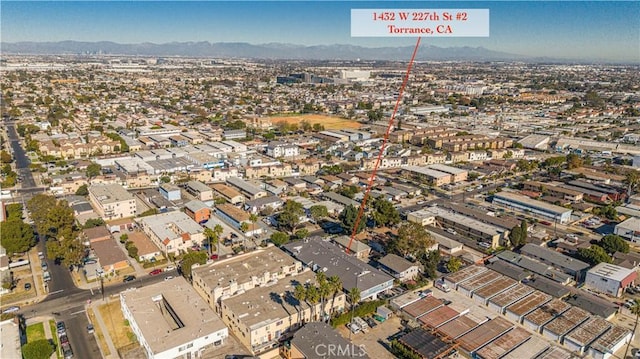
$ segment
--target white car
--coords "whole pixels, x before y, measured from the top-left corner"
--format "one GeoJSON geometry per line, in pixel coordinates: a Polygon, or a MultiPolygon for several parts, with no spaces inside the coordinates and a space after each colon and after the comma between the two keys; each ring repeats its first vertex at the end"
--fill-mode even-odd
{"type": "Polygon", "coordinates": [[[166,267],[165,270],[166,271],[170,271],[176,269],[176,267],[172,265],[170,265],[166,267]]]}
{"type": "Polygon", "coordinates": [[[164,280],[167,281],[173,279],[174,277],[170,275],[170,276],[165,277],[164,280]]]}

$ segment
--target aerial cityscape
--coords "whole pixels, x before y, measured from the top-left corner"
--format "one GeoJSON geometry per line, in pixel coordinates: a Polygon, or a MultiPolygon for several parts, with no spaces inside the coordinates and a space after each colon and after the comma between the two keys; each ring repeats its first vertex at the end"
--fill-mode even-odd
{"type": "Polygon", "coordinates": [[[212,358],[311,359],[352,358],[617,359],[640,358],[640,276],[640,2],[361,2],[357,1],[53,2],[2,1],[0,15],[0,282],[0,357],[12,359],[212,358]],[[416,9],[422,28],[441,29],[422,37],[352,36],[351,9],[376,9],[371,21],[391,21],[401,9],[416,9]],[[438,9],[454,9],[460,23],[472,9],[488,9],[488,37],[456,36],[455,20],[433,14],[438,9]]]}

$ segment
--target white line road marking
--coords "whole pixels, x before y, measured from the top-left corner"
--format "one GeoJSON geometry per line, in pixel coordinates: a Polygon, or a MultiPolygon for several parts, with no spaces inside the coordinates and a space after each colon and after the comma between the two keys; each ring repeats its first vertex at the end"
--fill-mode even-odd
{"type": "Polygon", "coordinates": [[[80,311],[75,312],[69,314],[71,315],[75,315],[78,314],[83,313],[86,311],[84,310],[82,310],[80,311]]]}
{"type": "Polygon", "coordinates": [[[59,290],[57,291],[51,292],[48,294],[55,294],[65,291],[63,290],[59,290]]]}

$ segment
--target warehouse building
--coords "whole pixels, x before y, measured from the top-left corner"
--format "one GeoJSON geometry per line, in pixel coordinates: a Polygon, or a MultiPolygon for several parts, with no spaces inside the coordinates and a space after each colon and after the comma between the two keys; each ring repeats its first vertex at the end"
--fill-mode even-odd
{"type": "Polygon", "coordinates": [[[494,194],[493,198],[493,202],[510,208],[514,208],[525,212],[534,214],[562,224],[570,223],[572,210],[562,207],[532,199],[526,196],[510,192],[503,192],[505,191],[494,194]]]}
{"type": "Polygon", "coordinates": [[[606,263],[603,262],[590,269],[587,273],[585,281],[585,285],[594,290],[601,293],[616,297],[620,297],[624,293],[626,288],[632,286],[637,277],[637,272],[633,269],[629,269],[612,264],[606,263]]]}

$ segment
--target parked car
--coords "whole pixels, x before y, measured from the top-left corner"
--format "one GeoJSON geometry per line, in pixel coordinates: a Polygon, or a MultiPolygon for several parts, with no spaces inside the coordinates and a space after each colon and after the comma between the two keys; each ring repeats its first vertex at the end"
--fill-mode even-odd
{"type": "Polygon", "coordinates": [[[57,332],[58,336],[66,335],[66,328],[64,322],[61,321],[56,324],[57,330],[57,332]]]}
{"type": "Polygon", "coordinates": [[[25,283],[24,285],[24,289],[28,291],[29,290],[30,290],[32,286],[31,283],[25,283]]]}
{"type": "Polygon", "coordinates": [[[20,307],[18,306],[12,306],[8,307],[2,311],[3,314],[7,313],[11,313],[16,312],[20,310],[20,307]]]}
{"type": "Polygon", "coordinates": [[[94,326],[92,324],[88,324],[87,326],[87,330],[89,334],[93,334],[94,332],[94,326]]]}
{"type": "Polygon", "coordinates": [[[218,255],[216,254],[212,254],[210,257],[211,260],[216,260],[218,259],[218,255]]]}
{"type": "Polygon", "coordinates": [[[64,334],[60,336],[60,343],[62,344],[67,343],[69,342],[68,338],[66,334],[64,334]]]}
{"type": "Polygon", "coordinates": [[[168,265],[165,269],[165,271],[170,271],[176,269],[176,267],[172,265],[168,265]]]}
{"type": "Polygon", "coordinates": [[[162,273],[162,269],[156,269],[152,270],[149,274],[152,276],[154,276],[162,273]]]}
{"type": "Polygon", "coordinates": [[[347,323],[346,326],[350,329],[353,334],[356,334],[360,332],[360,329],[358,325],[354,323],[347,323]]]}
{"type": "Polygon", "coordinates": [[[169,275],[170,276],[166,276],[164,279],[165,281],[170,280],[174,278],[173,276],[169,275]]]}
{"type": "Polygon", "coordinates": [[[136,279],[137,278],[133,275],[128,275],[124,277],[123,282],[130,282],[136,279]]]}
{"type": "Polygon", "coordinates": [[[374,319],[370,317],[369,317],[364,318],[364,319],[368,325],[372,328],[373,328],[377,326],[377,324],[374,319]]]}

